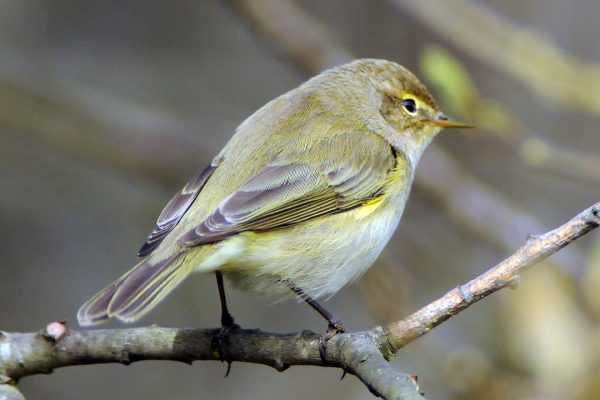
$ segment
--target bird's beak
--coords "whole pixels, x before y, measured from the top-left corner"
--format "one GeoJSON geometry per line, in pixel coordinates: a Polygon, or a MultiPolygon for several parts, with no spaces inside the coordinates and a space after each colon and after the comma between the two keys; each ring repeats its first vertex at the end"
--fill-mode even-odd
{"type": "Polygon", "coordinates": [[[440,114],[436,120],[432,120],[431,123],[432,122],[436,125],[442,128],[474,128],[476,127],[472,125],[467,123],[456,121],[451,120],[444,114],[440,114]]]}

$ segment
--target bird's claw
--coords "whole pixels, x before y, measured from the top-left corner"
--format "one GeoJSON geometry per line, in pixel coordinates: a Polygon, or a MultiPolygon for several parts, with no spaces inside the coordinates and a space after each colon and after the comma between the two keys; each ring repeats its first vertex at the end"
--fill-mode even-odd
{"type": "Polygon", "coordinates": [[[227,362],[228,366],[225,376],[226,378],[229,374],[231,369],[232,360],[230,356],[229,347],[230,341],[229,343],[230,334],[242,328],[231,319],[231,323],[222,326],[219,331],[217,335],[213,338],[213,345],[217,350],[219,357],[222,362],[227,362]]]}
{"type": "Polygon", "coordinates": [[[327,346],[327,342],[337,334],[346,332],[346,329],[340,320],[336,320],[329,323],[328,328],[324,333],[320,335],[318,340],[319,348],[319,354],[322,361],[325,362],[326,360],[327,346]]]}

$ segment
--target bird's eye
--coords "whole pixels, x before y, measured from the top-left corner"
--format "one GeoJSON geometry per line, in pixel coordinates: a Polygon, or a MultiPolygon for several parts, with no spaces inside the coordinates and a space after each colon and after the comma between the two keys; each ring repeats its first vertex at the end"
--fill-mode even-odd
{"type": "Polygon", "coordinates": [[[405,110],[410,114],[413,115],[416,113],[417,109],[416,103],[414,99],[410,98],[405,98],[407,99],[402,100],[402,105],[405,110]]]}

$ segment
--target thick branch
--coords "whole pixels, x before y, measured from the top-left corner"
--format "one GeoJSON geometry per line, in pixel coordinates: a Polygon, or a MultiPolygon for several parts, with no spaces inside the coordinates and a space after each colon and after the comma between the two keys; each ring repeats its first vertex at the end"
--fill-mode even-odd
{"type": "MultiPolygon", "coordinates": [[[[0,332],[0,375],[9,378],[0,383],[0,399],[4,390],[14,390],[13,384],[23,377],[35,374],[47,374],[58,368],[68,366],[107,363],[120,363],[126,365],[141,360],[168,360],[189,363],[196,360],[221,360],[216,344],[219,329],[183,329],[154,327],[85,331],[69,330],[63,322],[52,322],[41,333],[12,333],[0,332]]],[[[231,333],[227,350],[229,360],[265,364],[282,372],[292,365],[315,365],[340,368],[359,377],[373,393],[389,398],[408,399],[422,399],[411,377],[395,371],[382,356],[382,328],[377,328],[372,331],[338,335],[328,342],[326,362],[321,359],[319,353],[319,336],[311,332],[288,334],[279,334],[254,330],[237,330],[231,333]]],[[[391,357],[389,350],[384,353],[391,357]]]]}
{"type": "MultiPolygon", "coordinates": [[[[144,360],[168,360],[189,363],[196,360],[220,360],[218,349],[212,344],[220,331],[212,329],[201,329],[149,327],[139,328],[80,331],[67,329],[66,325],[62,324],[62,332],[57,335],[49,332],[61,326],[61,322],[52,322],[44,331],[35,333],[4,333],[0,341],[3,350],[0,366],[0,373],[17,381],[24,376],[41,373],[49,373],[58,368],[71,365],[80,365],[106,363],[121,363],[127,365],[133,362],[144,360]]],[[[316,335],[309,332],[289,335],[269,333],[256,330],[241,330],[231,333],[229,351],[232,359],[236,361],[246,361],[268,365],[283,372],[289,365],[301,363],[305,365],[330,365],[322,363],[319,357],[318,349],[315,345],[316,335]]]]}
{"type": "MultiPolygon", "coordinates": [[[[253,330],[238,330],[231,333],[228,351],[229,360],[265,364],[282,371],[292,365],[315,365],[341,368],[359,377],[373,393],[386,398],[417,399],[420,395],[411,377],[397,372],[385,361],[405,345],[482,298],[513,283],[523,271],[600,225],[600,201],[557,229],[542,235],[529,237],[526,244],[510,257],[475,279],[455,289],[403,320],[388,325],[385,329],[375,328],[371,331],[336,335],[328,342],[326,361],[320,360],[317,334],[309,332],[290,334],[278,334],[253,330]]],[[[142,360],[170,360],[190,363],[195,360],[219,360],[219,354],[214,344],[219,330],[181,329],[153,327],[112,330],[98,330],[82,331],[68,330],[63,323],[53,322],[40,333],[0,333],[0,377],[9,378],[0,381],[0,390],[13,389],[7,386],[25,376],[50,372],[63,366],[102,363],[129,363],[142,360]]]]}

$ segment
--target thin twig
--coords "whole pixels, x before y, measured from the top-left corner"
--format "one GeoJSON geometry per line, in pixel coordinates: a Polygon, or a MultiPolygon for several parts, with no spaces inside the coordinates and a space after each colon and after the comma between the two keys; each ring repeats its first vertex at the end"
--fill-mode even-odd
{"type": "Polygon", "coordinates": [[[516,283],[520,274],[543,259],[563,248],[568,244],[596,228],[600,225],[600,202],[585,210],[563,225],[542,235],[530,235],[526,243],[511,256],[476,278],[452,290],[442,297],[416,312],[401,321],[390,324],[386,327],[389,341],[393,349],[398,349],[420,336],[477,301],[501,289],[516,283]]]}

